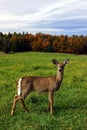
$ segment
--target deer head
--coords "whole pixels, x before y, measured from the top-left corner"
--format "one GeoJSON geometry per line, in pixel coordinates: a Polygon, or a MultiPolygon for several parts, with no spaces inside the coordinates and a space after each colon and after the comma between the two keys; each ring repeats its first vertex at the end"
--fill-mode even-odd
{"type": "Polygon", "coordinates": [[[60,63],[55,59],[52,59],[53,64],[54,64],[58,67],[58,71],[61,72],[63,72],[65,65],[69,63],[69,59],[65,60],[64,62],[60,63]]]}

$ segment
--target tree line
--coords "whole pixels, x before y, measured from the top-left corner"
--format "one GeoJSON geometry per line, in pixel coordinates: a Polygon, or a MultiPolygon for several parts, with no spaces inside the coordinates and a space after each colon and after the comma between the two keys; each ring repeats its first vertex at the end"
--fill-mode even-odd
{"type": "Polygon", "coordinates": [[[21,52],[32,51],[49,52],[56,52],[60,53],[61,52],[66,53],[83,54],[87,54],[87,36],[80,35],[82,36],[74,35],[70,36],[64,35],[59,35],[61,36],[55,35],[45,34],[41,33],[37,33],[34,35],[35,34],[23,33],[25,32],[21,33],[15,33],[17,32],[5,34],[4,35],[1,31],[0,34],[0,51],[2,51],[6,53],[13,52],[21,52]]]}

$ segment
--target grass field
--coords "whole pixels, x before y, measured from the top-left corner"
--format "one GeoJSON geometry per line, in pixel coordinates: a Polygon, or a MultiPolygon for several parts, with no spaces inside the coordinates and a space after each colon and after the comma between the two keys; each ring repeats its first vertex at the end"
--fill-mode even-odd
{"type": "Polygon", "coordinates": [[[64,54],[52,53],[29,52],[28,52],[26,53],[6,54],[0,53],[0,130],[87,130],[87,56],[83,55],[64,54]],[[13,101],[13,98],[16,93],[15,88],[15,82],[19,77],[28,75],[43,76],[49,76],[56,75],[56,71],[57,71],[56,67],[51,62],[52,58],[56,58],[60,61],[62,61],[68,58],[70,59],[70,63],[65,67],[64,75],[64,79],[61,86],[60,90],[55,93],[54,98],[54,115],[50,115],[48,111],[47,112],[48,100],[48,95],[44,93],[32,93],[27,97],[25,101],[26,105],[30,112],[26,113],[25,113],[21,107],[20,102],[17,105],[17,107],[14,116],[11,116],[10,113],[13,101]]]}

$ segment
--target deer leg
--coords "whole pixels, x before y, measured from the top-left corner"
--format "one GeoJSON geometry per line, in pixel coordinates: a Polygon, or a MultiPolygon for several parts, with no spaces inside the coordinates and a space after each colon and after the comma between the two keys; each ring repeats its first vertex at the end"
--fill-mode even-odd
{"type": "Polygon", "coordinates": [[[49,92],[49,104],[48,108],[51,114],[53,114],[53,92],[49,92]]]}
{"type": "Polygon", "coordinates": [[[21,102],[25,110],[26,110],[26,107],[25,106],[23,97],[15,95],[14,98],[13,104],[11,112],[11,115],[13,115],[15,110],[17,101],[21,100],[21,102]]]}
{"type": "Polygon", "coordinates": [[[11,112],[11,115],[15,114],[14,113],[15,107],[16,109],[16,104],[19,99],[19,96],[15,95],[14,97],[13,104],[11,112]]]}
{"type": "Polygon", "coordinates": [[[25,105],[24,100],[22,97],[21,102],[25,112],[27,112],[28,111],[25,105]]]}

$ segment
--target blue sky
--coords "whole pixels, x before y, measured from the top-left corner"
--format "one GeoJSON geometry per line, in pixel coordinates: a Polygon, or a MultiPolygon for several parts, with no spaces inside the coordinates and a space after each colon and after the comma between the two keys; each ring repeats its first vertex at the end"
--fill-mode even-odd
{"type": "Polygon", "coordinates": [[[52,34],[53,35],[62,35],[60,34],[67,35],[87,35],[87,0],[0,0],[0,32],[6,33],[7,32],[27,32],[32,33],[34,34],[39,32],[52,34]]]}

